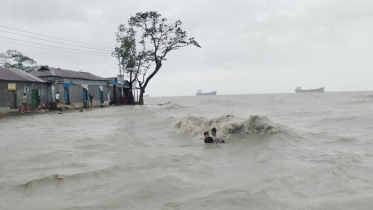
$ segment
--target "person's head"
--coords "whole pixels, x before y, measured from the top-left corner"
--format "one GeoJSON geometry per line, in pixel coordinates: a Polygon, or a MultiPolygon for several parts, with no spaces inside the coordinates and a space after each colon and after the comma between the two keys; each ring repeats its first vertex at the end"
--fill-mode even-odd
{"type": "Polygon", "coordinates": [[[59,92],[56,93],[59,94],[59,92]]]}
{"type": "Polygon", "coordinates": [[[211,131],[212,135],[215,136],[216,134],[216,128],[212,128],[211,131]]]}
{"type": "Polygon", "coordinates": [[[26,93],[24,93],[24,96],[26,96],[26,93]]]}
{"type": "Polygon", "coordinates": [[[204,137],[207,139],[209,136],[209,132],[207,131],[204,132],[204,137]]]}

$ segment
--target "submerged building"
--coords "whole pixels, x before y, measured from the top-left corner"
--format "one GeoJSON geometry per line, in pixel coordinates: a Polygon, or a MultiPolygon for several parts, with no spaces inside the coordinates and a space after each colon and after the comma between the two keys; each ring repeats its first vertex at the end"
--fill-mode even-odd
{"type": "Polygon", "coordinates": [[[27,99],[27,105],[30,110],[36,109],[40,103],[44,103],[48,108],[53,100],[51,91],[50,86],[47,82],[36,76],[19,69],[4,68],[0,67],[0,113],[5,113],[13,111],[17,111],[22,105],[22,98],[25,92],[26,93],[27,99]]]}
{"type": "Polygon", "coordinates": [[[108,91],[108,87],[107,80],[103,78],[87,72],[67,70],[58,68],[54,68],[47,66],[43,66],[36,71],[31,74],[38,77],[51,84],[51,93],[54,97],[57,92],[60,94],[60,102],[56,107],[65,107],[66,105],[71,106],[75,108],[80,108],[84,107],[84,101],[89,101],[89,94],[91,94],[94,98],[93,106],[109,105],[108,91]]]}

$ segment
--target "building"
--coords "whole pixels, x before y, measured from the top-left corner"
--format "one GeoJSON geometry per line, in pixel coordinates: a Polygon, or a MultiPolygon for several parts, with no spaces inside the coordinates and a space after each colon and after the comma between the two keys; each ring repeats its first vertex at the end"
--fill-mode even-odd
{"type": "Polygon", "coordinates": [[[129,82],[126,80],[122,81],[123,84],[118,83],[118,81],[117,77],[108,77],[110,78],[105,78],[107,82],[109,91],[109,97],[112,104],[118,104],[122,102],[121,98],[127,98],[129,88],[129,82]]]}
{"type": "Polygon", "coordinates": [[[50,106],[50,102],[53,100],[51,91],[50,90],[50,85],[45,81],[31,74],[24,71],[18,69],[14,69],[4,68],[0,67],[0,113],[5,113],[13,111],[17,111],[22,105],[22,98],[25,92],[27,95],[27,103],[28,107],[32,110],[37,108],[40,103],[44,103],[48,107],[50,106]]]}
{"type": "Polygon", "coordinates": [[[108,87],[107,80],[101,77],[92,74],[88,72],[66,70],[58,68],[54,68],[47,66],[43,66],[36,71],[32,73],[33,75],[41,78],[46,81],[51,83],[51,92],[53,96],[59,91],[60,97],[60,102],[56,107],[65,107],[67,106],[76,108],[80,108],[84,107],[84,101],[89,101],[89,94],[93,95],[94,99],[93,106],[109,105],[108,92],[108,87]]]}

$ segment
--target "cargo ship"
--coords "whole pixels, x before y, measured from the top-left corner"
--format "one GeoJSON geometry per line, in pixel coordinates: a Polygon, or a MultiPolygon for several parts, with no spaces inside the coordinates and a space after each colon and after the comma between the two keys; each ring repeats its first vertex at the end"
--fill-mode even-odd
{"type": "Polygon", "coordinates": [[[215,91],[206,93],[202,93],[202,90],[198,90],[196,94],[198,96],[212,95],[216,95],[218,93],[215,91]]]}
{"type": "Polygon", "coordinates": [[[310,89],[302,90],[302,89],[301,87],[297,87],[295,90],[296,93],[300,93],[315,92],[324,92],[324,87],[323,87],[316,89],[310,89]]]}

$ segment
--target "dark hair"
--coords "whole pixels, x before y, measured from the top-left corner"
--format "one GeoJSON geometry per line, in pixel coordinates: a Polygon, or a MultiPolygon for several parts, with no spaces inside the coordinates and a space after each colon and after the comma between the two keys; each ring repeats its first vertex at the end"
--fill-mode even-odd
{"type": "Polygon", "coordinates": [[[212,128],[211,131],[212,132],[216,133],[216,128],[212,128]]]}
{"type": "Polygon", "coordinates": [[[26,93],[23,94],[26,95],[26,93]]]}
{"type": "Polygon", "coordinates": [[[59,93],[58,91],[57,94],[59,93]]]}
{"type": "Polygon", "coordinates": [[[209,133],[210,132],[206,131],[205,130],[204,135],[209,135],[209,133]]]}

